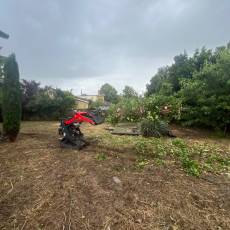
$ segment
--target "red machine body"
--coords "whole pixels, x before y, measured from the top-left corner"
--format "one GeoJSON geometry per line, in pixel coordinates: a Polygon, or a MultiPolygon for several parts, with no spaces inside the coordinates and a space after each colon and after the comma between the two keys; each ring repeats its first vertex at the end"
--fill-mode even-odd
{"type": "Polygon", "coordinates": [[[76,112],[74,116],[71,118],[67,120],[64,120],[64,124],[67,125],[69,125],[73,123],[78,123],[87,122],[93,125],[96,125],[97,124],[95,120],[94,121],[95,116],[92,114],[88,112],[76,112]]]}
{"type": "Polygon", "coordinates": [[[92,125],[96,125],[100,124],[104,122],[104,118],[101,114],[100,111],[74,111],[74,115],[70,118],[65,118],[60,120],[60,125],[58,131],[59,133],[62,137],[60,141],[62,147],[68,147],[80,149],[85,146],[87,145],[87,143],[83,136],[83,134],[80,129],[80,125],[82,122],[86,122],[92,124],[92,125]]]}

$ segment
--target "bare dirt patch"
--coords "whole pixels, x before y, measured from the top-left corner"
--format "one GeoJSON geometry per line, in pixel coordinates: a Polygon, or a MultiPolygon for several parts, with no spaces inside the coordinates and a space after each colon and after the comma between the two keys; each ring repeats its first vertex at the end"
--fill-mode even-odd
{"type": "MultiPolygon", "coordinates": [[[[230,194],[229,179],[225,176],[220,174],[212,175],[206,175],[200,178],[189,176],[175,164],[169,165],[152,165],[141,170],[135,169],[134,164],[137,157],[134,150],[128,148],[123,150],[101,145],[96,138],[107,133],[102,126],[84,126],[83,131],[89,138],[91,145],[80,151],[59,148],[57,130],[58,122],[25,122],[16,143],[0,143],[0,229],[98,229],[102,230],[141,229],[229,229],[230,223],[229,213],[230,209],[230,194]],[[119,177],[120,183],[116,183],[112,178],[119,177]],[[106,158],[99,158],[100,154],[106,158]]],[[[200,141],[200,137],[193,135],[191,129],[188,136],[182,129],[178,131],[182,137],[194,141],[200,141]]],[[[229,148],[230,140],[225,140],[219,144],[229,148]]],[[[203,134],[202,138],[214,141],[203,134]]]]}

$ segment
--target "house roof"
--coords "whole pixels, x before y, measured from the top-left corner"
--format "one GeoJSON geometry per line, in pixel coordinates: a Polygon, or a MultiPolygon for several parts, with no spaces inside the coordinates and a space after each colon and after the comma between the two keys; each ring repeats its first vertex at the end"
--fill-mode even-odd
{"type": "Polygon", "coordinates": [[[93,97],[91,96],[95,97],[94,96],[98,97],[105,96],[103,94],[97,95],[99,94],[90,94],[92,95],[88,94],[82,94],[79,96],[77,97],[89,97],[87,96],[93,97]]]}
{"type": "Polygon", "coordinates": [[[91,100],[84,98],[82,98],[78,96],[74,97],[76,98],[76,100],[89,103],[91,100]]]}

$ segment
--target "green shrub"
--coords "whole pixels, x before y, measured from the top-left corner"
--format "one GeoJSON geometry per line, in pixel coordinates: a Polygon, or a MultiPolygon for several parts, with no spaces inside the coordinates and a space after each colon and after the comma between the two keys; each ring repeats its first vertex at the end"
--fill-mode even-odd
{"type": "Polygon", "coordinates": [[[16,138],[20,129],[21,115],[21,95],[19,79],[19,74],[18,65],[15,58],[15,55],[12,55],[8,57],[4,66],[4,79],[2,95],[3,99],[2,105],[3,115],[3,126],[4,134],[8,137],[10,141],[15,141],[16,138]]]}
{"type": "Polygon", "coordinates": [[[103,101],[99,99],[95,101],[91,101],[89,105],[89,109],[96,109],[100,107],[101,106],[103,106],[103,101]]]}
{"type": "Polygon", "coordinates": [[[178,120],[180,119],[181,107],[182,107],[181,100],[173,96],[155,95],[151,95],[153,96],[145,97],[143,101],[145,113],[146,114],[150,113],[152,116],[156,116],[156,115],[162,119],[166,120],[169,122],[173,121],[178,120]],[[166,113],[163,112],[165,107],[169,108],[168,109],[168,112],[166,113]]]}
{"type": "Polygon", "coordinates": [[[136,97],[130,98],[122,98],[119,103],[110,107],[108,114],[107,121],[111,123],[115,124],[119,122],[140,122],[143,118],[147,118],[149,115],[155,119],[159,119],[160,118],[164,120],[169,121],[179,119],[180,115],[181,101],[173,97],[157,96],[152,96],[150,97],[140,98],[136,97]],[[163,114],[162,111],[164,107],[169,107],[169,111],[167,114],[163,114]]]}
{"type": "Polygon", "coordinates": [[[145,137],[158,137],[162,136],[167,135],[169,134],[169,130],[168,125],[165,121],[157,119],[155,120],[151,120],[145,119],[141,122],[140,126],[141,134],[145,137]]]}
{"type": "Polygon", "coordinates": [[[144,112],[143,103],[143,99],[139,98],[135,97],[137,98],[122,98],[116,105],[112,105],[109,110],[108,112],[107,121],[113,124],[115,124],[119,122],[136,122],[141,120],[143,116],[144,112]]]}
{"type": "Polygon", "coordinates": [[[37,93],[33,96],[25,106],[25,115],[24,119],[43,120],[57,120],[67,115],[68,112],[73,108],[74,108],[75,104],[76,101],[74,96],[71,92],[62,90],[57,88],[54,88],[46,86],[47,87],[41,88],[39,89],[37,93]]]}
{"type": "Polygon", "coordinates": [[[118,106],[114,104],[112,105],[111,105],[108,111],[108,114],[106,118],[106,121],[112,124],[113,125],[117,124],[120,120],[119,115],[117,112],[118,107],[116,107],[118,106]]]}

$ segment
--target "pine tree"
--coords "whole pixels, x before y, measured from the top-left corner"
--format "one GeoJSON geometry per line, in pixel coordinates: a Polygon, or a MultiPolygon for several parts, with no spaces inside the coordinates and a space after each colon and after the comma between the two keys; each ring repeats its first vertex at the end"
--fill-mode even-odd
{"type": "Polygon", "coordinates": [[[4,76],[2,96],[3,102],[2,102],[3,124],[3,128],[4,134],[8,137],[10,141],[15,141],[20,129],[21,115],[21,93],[19,79],[19,74],[18,65],[14,54],[11,54],[6,60],[4,67],[4,76]]]}

